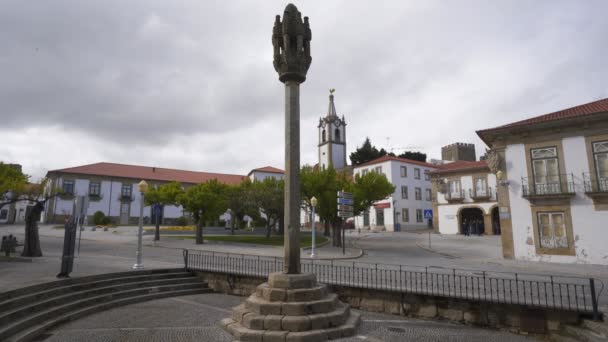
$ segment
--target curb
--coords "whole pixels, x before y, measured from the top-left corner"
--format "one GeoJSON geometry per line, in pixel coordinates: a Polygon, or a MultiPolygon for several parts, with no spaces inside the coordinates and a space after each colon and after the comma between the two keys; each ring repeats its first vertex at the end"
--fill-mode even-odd
{"type": "MultiPolygon", "coordinates": [[[[320,244],[316,244],[316,248],[320,248],[325,246],[331,242],[330,239],[327,239],[326,241],[320,244]]],[[[310,247],[304,247],[300,249],[303,251],[311,250],[313,246],[308,246],[310,247]]]]}
{"type": "Polygon", "coordinates": [[[446,253],[438,251],[428,247],[422,245],[421,241],[416,241],[416,246],[429,252],[430,252],[443,256],[447,258],[454,259],[460,259],[460,257],[456,256],[446,253]]]}

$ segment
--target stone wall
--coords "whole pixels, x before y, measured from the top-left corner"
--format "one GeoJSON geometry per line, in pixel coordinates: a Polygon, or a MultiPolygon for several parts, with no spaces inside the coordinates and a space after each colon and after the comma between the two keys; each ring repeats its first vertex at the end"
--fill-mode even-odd
{"type": "MultiPolygon", "coordinates": [[[[468,324],[494,328],[505,329],[515,333],[536,333],[540,334],[558,330],[562,324],[577,324],[580,319],[579,314],[562,310],[535,308],[525,306],[493,303],[476,300],[466,300],[426,295],[399,293],[374,289],[374,290],[342,286],[330,286],[331,291],[338,294],[341,301],[348,303],[354,308],[366,311],[386,313],[410,317],[448,320],[468,324]]],[[[257,285],[266,281],[265,278],[230,275],[223,273],[198,272],[197,275],[203,279],[215,292],[243,296],[249,296],[254,292],[257,285]]]]}

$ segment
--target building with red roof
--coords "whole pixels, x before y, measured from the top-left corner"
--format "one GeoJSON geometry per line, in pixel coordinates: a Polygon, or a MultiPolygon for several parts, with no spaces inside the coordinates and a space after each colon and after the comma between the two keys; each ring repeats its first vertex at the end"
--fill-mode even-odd
{"type": "Polygon", "coordinates": [[[477,131],[478,136],[491,148],[487,166],[498,176],[498,202],[502,235],[503,255],[507,258],[554,262],[608,264],[608,248],[605,243],[608,238],[608,231],[604,228],[608,219],[608,98],[592,102],[487,129],[477,131]]]}
{"type": "MultiPolygon", "coordinates": [[[[141,197],[137,192],[137,184],[144,179],[150,186],[154,186],[173,181],[179,182],[186,187],[206,182],[214,179],[225,184],[236,185],[247,179],[246,175],[193,171],[147,166],[101,162],[92,164],[53,170],[47,173],[51,186],[62,189],[65,195],[51,200],[47,203],[44,222],[63,223],[66,217],[72,215],[73,201],[74,196],[87,196],[89,200],[89,208],[87,214],[90,218],[95,212],[100,211],[110,218],[115,224],[136,224],[138,220],[141,202],[141,197]]],[[[164,223],[171,223],[183,214],[182,208],[178,206],[163,206],[160,220],[164,223]]],[[[283,171],[268,165],[267,167],[252,170],[248,175],[272,175],[276,177],[282,177],[283,171]]],[[[144,209],[144,216],[154,218],[151,207],[147,205],[144,209]]]]}
{"type": "Polygon", "coordinates": [[[474,161],[457,160],[440,165],[430,174],[433,181],[433,212],[437,214],[433,216],[433,226],[436,232],[443,234],[485,235],[495,235],[500,234],[500,223],[496,198],[496,177],[490,170],[486,160],[474,161]]]}

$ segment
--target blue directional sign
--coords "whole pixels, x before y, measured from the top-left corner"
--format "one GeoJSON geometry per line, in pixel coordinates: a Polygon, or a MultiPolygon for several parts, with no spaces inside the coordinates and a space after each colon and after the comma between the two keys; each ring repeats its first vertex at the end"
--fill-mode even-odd
{"type": "Polygon", "coordinates": [[[162,206],[160,205],[155,205],[154,208],[154,215],[159,215],[161,214],[162,206]]]}
{"type": "Polygon", "coordinates": [[[353,199],[351,198],[337,198],[337,203],[343,205],[353,205],[354,203],[353,199]]]}
{"type": "Polygon", "coordinates": [[[431,210],[424,210],[424,215],[423,215],[425,219],[432,219],[433,217],[433,211],[431,210]]]}

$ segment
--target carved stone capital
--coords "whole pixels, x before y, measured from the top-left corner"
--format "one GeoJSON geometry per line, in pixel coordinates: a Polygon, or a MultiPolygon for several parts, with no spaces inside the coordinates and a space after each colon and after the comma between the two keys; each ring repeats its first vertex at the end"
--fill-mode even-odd
{"type": "Polygon", "coordinates": [[[279,76],[279,80],[284,83],[291,81],[299,83],[303,83],[306,79],[306,75],[312,60],[310,53],[311,30],[309,24],[308,17],[305,17],[303,22],[301,14],[293,4],[289,4],[285,9],[282,23],[279,15],[276,16],[273,29],[272,40],[274,51],[273,65],[279,76]]]}
{"type": "Polygon", "coordinates": [[[501,169],[502,163],[502,159],[498,151],[494,149],[491,149],[487,151],[487,158],[486,160],[489,168],[491,172],[495,174],[501,169]]]}

